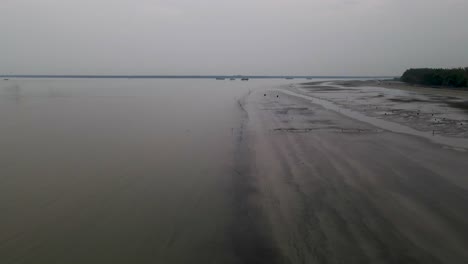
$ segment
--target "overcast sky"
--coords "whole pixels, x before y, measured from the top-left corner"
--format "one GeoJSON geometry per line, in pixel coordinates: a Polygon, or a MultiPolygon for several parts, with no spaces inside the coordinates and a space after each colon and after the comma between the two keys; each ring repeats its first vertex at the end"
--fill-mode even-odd
{"type": "Polygon", "coordinates": [[[0,0],[0,74],[273,74],[350,75],[399,75],[408,67],[453,67],[468,66],[468,0],[225,0],[0,0]]]}

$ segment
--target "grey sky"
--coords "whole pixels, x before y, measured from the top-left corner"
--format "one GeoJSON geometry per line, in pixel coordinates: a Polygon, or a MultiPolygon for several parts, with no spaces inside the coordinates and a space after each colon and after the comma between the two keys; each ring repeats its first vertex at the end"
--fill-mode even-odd
{"type": "Polygon", "coordinates": [[[0,6],[0,74],[277,74],[350,75],[396,75],[410,67],[451,67],[468,66],[468,0],[238,0],[234,1],[214,0],[166,0],[160,1],[138,0],[2,0],[0,6]]]}

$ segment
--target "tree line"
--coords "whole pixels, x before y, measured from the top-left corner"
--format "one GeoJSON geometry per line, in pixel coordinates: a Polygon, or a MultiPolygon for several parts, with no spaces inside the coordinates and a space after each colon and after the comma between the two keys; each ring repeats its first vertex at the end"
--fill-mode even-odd
{"type": "Polygon", "coordinates": [[[411,84],[417,84],[433,86],[463,87],[468,87],[468,67],[464,68],[444,69],[440,68],[436,69],[428,68],[410,69],[405,71],[400,80],[411,84]]]}

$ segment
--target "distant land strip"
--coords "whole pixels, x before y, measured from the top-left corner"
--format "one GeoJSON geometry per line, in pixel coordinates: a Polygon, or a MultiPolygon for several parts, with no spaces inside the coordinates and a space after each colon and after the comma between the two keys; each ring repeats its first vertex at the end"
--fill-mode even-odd
{"type": "Polygon", "coordinates": [[[269,76],[265,75],[0,75],[0,78],[115,78],[138,79],[211,79],[222,78],[227,79],[232,78],[239,79],[243,78],[256,79],[360,79],[364,78],[381,79],[395,78],[397,76],[308,76],[274,75],[269,76]]]}
{"type": "Polygon", "coordinates": [[[451,69],[435,68],[426,68],[410,69],[406,70],[400,79],[404,82],[411,84],[416,84],[428,86],[441,87],[466,88],[468,87],[468,67],[464,68],[455,68],[451,69]]]}

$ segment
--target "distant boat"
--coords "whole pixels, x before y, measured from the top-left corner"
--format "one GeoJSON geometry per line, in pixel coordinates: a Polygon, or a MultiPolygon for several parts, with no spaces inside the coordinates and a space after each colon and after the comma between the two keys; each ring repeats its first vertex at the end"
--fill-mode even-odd
{"type": "Polygon", "coordinates": [[[6,80],[10,80],[7,78],[3,79],[6,80]]]}
{"type": "Polygon", "coordinates": [[[225,78],[218,77],[218,78],[215,79],[217,80],[225,80],[225,78]]]}
{"type": "Polygon", "coordinates": [[[290,77],[286,77],[285,79],[289,80],[294,78],[290,77]]]}
{"type": "Polygon", "coordinates": [[[244,81],[248,81],[250,79],[248,78],[243,78],[240,80],[244,81]]]}
{"type": "Polygon", "coordinates": [[[230,78],[230,80],[235,80],[235,78],[230,78]]]}

